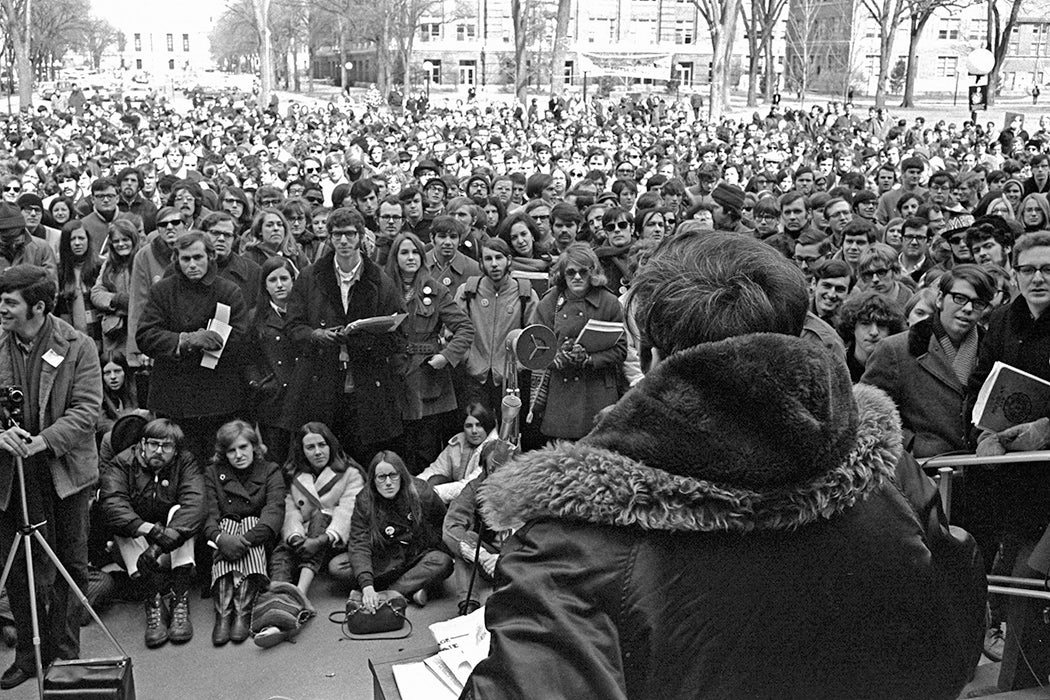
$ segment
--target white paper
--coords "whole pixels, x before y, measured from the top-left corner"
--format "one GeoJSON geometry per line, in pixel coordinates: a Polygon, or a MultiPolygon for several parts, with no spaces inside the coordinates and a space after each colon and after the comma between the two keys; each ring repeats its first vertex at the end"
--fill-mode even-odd
{"type": "Polygon", "coordinates": [[[232,331],[232,326],[229,325],[231,306],[217,302],[214,318],[210,319],[207,325],[207,330],[216,331],[222,338],[223,345],[218,351],[204,351],[202,355],[201,366],[208,369],[215,369],[221,357],[224,348],[232,331]]]}
{"type": "Polygon", "coordinates": [[[423,661],[392,665],[392,671],[402,700],[456,700],[457,696],[426,666],[423,661]]]}
{"type": "Polygon", "coordinates": [[[468,616],[458,616],[446,621],[434,623],[428,627],[441,649],[440,656],[454,673],[465,680],[475,666],[488,656],[490,636],[485,626],[484,613],[486,608],[482,607],[468,616]]]}

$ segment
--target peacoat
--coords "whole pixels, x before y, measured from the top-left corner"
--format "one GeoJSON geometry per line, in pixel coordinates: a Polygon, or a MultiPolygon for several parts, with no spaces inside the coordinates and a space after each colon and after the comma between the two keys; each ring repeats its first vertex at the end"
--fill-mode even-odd
{"type": "Polygon", "coordinates": [[[307,537],[311,523],[318,514],[331,517],[325,532],[335,538],[334,544],[346,544],[349,539],[352,519],[355,507],[355,500],[364,487],[364,481],[359,466],[349,458],[335,459],[317,475],[301,472],[294,475],[287,493],[284,521],[280,535],[285,542],[297,535],[307,537]]]}
{"type": "MultiPolygon", "coordinates": [[[[308,421],[317,420],[332,426],[334,413],[343,394],[345,374],[341,367],[339,346],[318,345],[311,339],[314,329],[338,329],[355,320],[403,312],[403,302],[394,284],[376,264],[363,257],[360,277],[351,289],[348,311],[344,311],[335,269],[334,251],[330,251],[304,270],[295,281],[288,302],[288,331],[297,345],[300,358],[290,385],[281,427],[294,431],[308,421]]],[[[359,413],[354,437],[364,444],[376,443],[398,436],[402,431],[401,400],[403,383],[401,373],[403,338],[399,332],[379,334],[356,332],[345,336],[344,341],[358,405],[366,408],[359,413]]]]}
{"type": "MultiPolygon", "coordinates": [[[[594,418],[602,409],[618,401],[622,366],[627,354],[627,341],[624,333],[611,348],[590,354],[588,363],[582,367],[568,365],[563,368],[550,367],[549,389],[541,427],[542,434],[551,437],[577,439],[587,434],[593,426],[594,418]]],[[[603,287],[592,287],[584,297],[577,299],[568,298],[562,290],[552,287],[539,302],[532,317],[532,323],[538,323],[552,329],[556,334],[559,346],[566,340],[575,340],[589,319],[623,323],[623,311],[617,297],[603,287]]]]}
{"type": "Polygon", "coordinates": [[[880,388],[892,398],[900,411],[905,448],[918,458],[928,458],[945,452],[966,450],[969,419],[965,397],[966,387],[959,381],[933,330],[933,320],[927,319],[880,342],[867,362],[860,381],[880,388]]]}
{"type": "Polygon", "coordinates": [[[139,322],[147,302],[150,289],[165,276],[165,272],[172,261],[172,250],[158,231],[147,237],[147,243],[136,253],[133,261],[129,292],[127,345],[126,354],[130,364],[140,365],[139,350],[136,339],[139,322]]]}
{"type": "MultiPolygon", "coordinates": [[[[45,357],[57,358],[57,366],[45,360],[42,364],[39,385],[38,426],[49,448],[40,456],[47,461],[57,497],[64,499],[95,484],[99,475],[98,453],[94,436],[96,422],[102,408],[102,380],[98,356],[93,340],[56,317],[51,316],[52,331],[45,357]]],[[[13,349],[13,334],[0,331],[0,387],[16,385],[11,359],[13,349]]],[[[12,492],[15,463],[8,453],[0,451],[0,509],[6,509],[12,492]]]]}
{"type": "Polygon", "coordinates": [[[215,542],[221,532],[219,522],[226,518],[238,521],[253,515],[258,518],[258,523],[244,534],[251,546],[263,545],[269,548],[276,544],[284,523],[286,489],[280,468],[276,464],[257,458],[249,468],[250,473],[243,483],[236,469],[224,459],[221,464],[211,463],[205,471],[205,515],[202,533],[208,541],[215,542]]]}
{"type": "Polygon", "coordinates": [[[249,403],[256,421],[262,425],[280,426],[289,386],[293,379],[298,360],[298,349],[287,329],[287,313],[278,312],[272,305],[268,304],[253,322],[249,334],[247,356],[250,361],[246,370],[251,394],[249,403]]]}
{"type": "Polygon", "coordinates": [[[180,271],[157,282],[149,291],[148,299],[137,332],[137,343],[140,350],[155,360],[149,387],[148,406],[151,410],[177,419],[232,414],[241,407],[243,382],[241,362],[242,347],[247,330],[247,311],[240,289],[236,284],[219,276],[211,263],[204,277],[198,281],[190,280],[180,271]],[[202,354],[199,350],[178,349],[180,333],[202,330],[214,316],[219,303],[229,306],[231,331],[216,367],[212,369],[201,366],[202,354]]]}
{"type": "Polygon", "coordinates": [[[457,367],[465,358],[470,349],[474,336],[473,324],[447,289],[430,278],[425,278],[420,287],[421,293],[406,304],[407,316],[401,327],[405,340],[405,395],[404,420],[418,420],[424,417],[454,410],[457,405],[457,398],[453,389],[452,368],[457,367]],[[435,354],[442,354],[449,364],[441,370],[434,370],[426,361],[435,354]],[[445,342],[446,332],[451,336],[445,342]]]}

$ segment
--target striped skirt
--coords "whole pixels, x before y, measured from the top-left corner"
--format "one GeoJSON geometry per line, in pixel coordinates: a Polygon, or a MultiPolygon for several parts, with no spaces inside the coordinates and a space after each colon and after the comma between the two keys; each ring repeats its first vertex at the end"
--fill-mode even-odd
{"type": "MultiPolygon", "coordinates": [[[[267,576],[267,559],[264,546],[258,545],[249,548],[243,557],[236,561],[230,562],[217,555],[213,557],[212,576],[212,582],[227,574],[233,573],[236,579],[253,574],[267,576]]],[[[237,536],[243,535],[258,523],[258,518],[254,516],[249,516],[244,518],[239,522],[224,518],[218,523],[222,533],[237,536]]]]}

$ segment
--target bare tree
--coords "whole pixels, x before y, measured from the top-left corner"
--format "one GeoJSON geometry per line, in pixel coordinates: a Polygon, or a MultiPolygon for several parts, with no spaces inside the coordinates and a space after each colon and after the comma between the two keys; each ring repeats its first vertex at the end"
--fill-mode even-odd
{"type": "Polygon", "coordinates": [[[552,95],[559,94],[564,91],[564,81],[563,77],[569,39],[568,32],[571,13],[571,0],[558,0],[553,47],[551,62],[551,78],[550,82],[552,95]]]}
{"type": "Polygon", "coordinates": [[[802,105],[805,105],[805,98],[810,86],[811,72],[815,63],[815,56],[818,45],[818,36],[822,30],[822,23],[817,20],[823,6],[821,0],[796,0],[789,11],[787,26],[787,53],[785,65],[785,77],[799,93],[802,105]]]}
{"type": "Polygon", "coordinates": [[[741,16],[747,29],[747,37],[749,45],[749,62],[747,106],[751,107],[757,105],[757,99],[760,63],[764,61],[764,93],[767,100],[771,99],[774,90],[775,76],[774,57],[772,48],[773,34],[784,8],[787,4],[786,0],[750,0],[750,3],[740,3],[741,16]]]}
{"type": "Polygon", "coordinates": [[[875,101],[876,107],[885,107],[889,74],[893,61],[893,48],[897,31],[908,12],[909,7],[904,0],[861,0],[861,6],[875,22],[879,29],[879,70],[876,90],[875,101]]]}
{"type": "Polygon", "coordinates": [[[80,43],[90,56],[92,65],[96,71],[100,69],[102,56],[106,49],[114,43],[119,43],[120,33],[113,25],[103,18],[91,17],[83,26],[80,43]]]}
{"type": "Polygon", "coordinates": [[[970,4],[971,0],[906,0],[908,6],[907,10],[910,22],[909,43],[907,62],[907,69],[902,107],[915,107],[914,92],[918,69],[919,58],[918,54],[919,40],[928,22],[936,11],[940,9],[960,9],[970,4]]]}
{"type": "Polygon", "coordinates": [[[1006,0],[1002,3],[1006,16],[1004,21],[998,0],[988,0],[988,47],[992,52],[995,59],[992,71],[987,75],[987,103],[989,107],[994,104],[998,87],[999,74],[1008,52],[1009,45],[1017,20],[1023,0],[1006,0]]]}
{"type": "Polygon", "coordinates": [[[527,28],[527,19],[526,15],[528,0],[510,0],[514,39],[514,85],[516,98],[523,106],[527,100],[527,83],[528,79],[527,66],[527,49],[528,45],[527,28]]]}
{"type": "Polygon", "coordinates": [[[19,99],[19,105],[21,109],[29,109],[32,105],[33,75],[30,57],[30,41],[31,33],[30,24],[31,8],[30,4],[32,0],[0,0],[0,6],[3,10],[4,23],[8,31],[15,59],[15,71],[18,77],[19,99]]]}
{"type": "Polygon", "coordinates": [[[712,78],[708,103],[709,119],[714,120],[720,118],[729,103],[731,64],[730,59],[741,0],[691,0],[706,23],[711,36],[712,48],[712,78]]]}
{"type": "Polygon", "coordinates": [[[251,0],[259,39],[259,86],[258,103],[263,110],[269,106],[273,82],[273,58],[271,41],[270,18],[270,8],[271,0],[251,0]]]}

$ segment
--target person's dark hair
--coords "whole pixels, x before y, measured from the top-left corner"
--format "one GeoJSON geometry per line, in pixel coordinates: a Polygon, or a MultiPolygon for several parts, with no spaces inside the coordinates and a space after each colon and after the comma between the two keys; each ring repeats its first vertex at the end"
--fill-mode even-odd
{"type": "Polygon", "coordinates": [[[266,451],[259,434],[252,425],[243,420],[237,419],[226,423],[217,430],[212,459],[213,464],[222,465],[227,461],[226,452],[238,439],[243,438],[249,442],[253,449],[253,466],[263,463],[266,451]]]}
{"type": "Polygon", "coordinates": [[[956,184],[956,178],[951,172],[944,170],[939,170],[929,177],[929,185],[932,186],[938,183],[947,183],[950,187],[954,187],[956,184]]]}
{"type": "Polygon", "coordinates": [[[126,167],[120,170],[115,179],[115,182],[119,184],[129,175],[133,175],[137,177],[138,187],[138,191],[141,191],[144,180],[143,174],[139,168],[131,166],[133,167],[126,167]]]}
{"type": "Polygon", "coordinates": [[[298,271],[291,260],[283,256],[273,256],[266,259],[262,264],[259,279],[259,293],[257,297],[255,313],[253,317],[254,322],[262,322],[266,317],[266,309],[270,304],[270,297],[266,285],[267,277],[276,270],[282,268],[287,269],[293,281],[297,278],[298,271]]]}
{"type": "Polygon", "coordinates": [[[902,225],[902,236],[904,231],[909,229],[916,230],[925,229],[926,231],[927,238],[930,238],[932,232],[929,229],[929,221],[925,218],[918,216],[912,216],[905,219],[902,225]]]}
{"type": "Polygon", "coordinates": [[[611,187],[612,193],[618,196],[623,192],[626,191],[630,193],[637,194],[638,192],[638,187],[637,183],[631,180],[621,178],[614,181],[611,187]]]}
{"type": "Polygon", "coordinates": [[[379,493],[375,484],[375,476],[378,466],[384,462],[393,466],[400,479],[400,487],[391,505],[397,512],[407,515],[414,531],[418,532],[425,525],[420,498],[412,476],[401,457],[391,450],[381,450],[372,459],[368,466],[365,489],[366,501],[372,507],[367,510],[370,516],[369,529],[373,546],[378,546],[384,542],[387,537],[384,531],[386,520],[378,517],[377,510],[388,500],[379,493]]]}
{"type": "Polygon", "coordinates": [[[691,232],[664,239],[633,281],[629,313],[636,318],[650,344],[665,357],[699,344],[750,333],[769,332],[797,336],[801,334],[809,304],[807,283],[801,270],[764,242],[735,234],[712,232],[691,232]]]}
{"type": "Polygon", "coordinates": [[[581,225],[583,220],[581,213],[575,206],[566,202],[559,202],[552,207],[550,213],[550,217],[552,225],[556,220],[578,225],[577,226],[581,225]]]}
{"type": "Polygon", "coordinates": [[[213,261],[216,255],[214,245],[209,237],[203,232],[196,230],[192,230],[181,234],[175,239],[174,250],[179,251],[185,250],[199,241],[204,245],[206,254],[209,260],[213,261]]]}
{"type": "Polygon", "coordinates": [[[536,199],[541,197],[544,190],[554,181],[550,175],[542,173],[534,173],[526,180],[526,190],[525,194],[527,199],[536,199]]]}
{"type": "Polygon", "coordinates": [[[1033,154],[1029,160],[1029,165],[1032,167],[1045,163],[1050,163],[1050,154],[1042,152],[1038,152],[1033,154]]]}
{"type": "Polygon", "coordinates": [[[811,269],[811,273],[814,280],[837,278],[844,277],[849,279],[848,286],[851,291],[856,280],[855,279],[852,268],[845,260],[830,259],[821,261],[815,264],[811,269]]]}
{"type": "Polygon", "coordinates": [[[997,287],[994,278],[980,265],[968,263],[957,265],[943,273],[938,280],[939,291],[943,294],[947,294],[956,280],[961,280],[971,284],[979,299],[990,302],[997,291],[997,287]]]}
{"type": "Polygon", "coordinates": [[[332,211],[326,222],[326,227],[330,236],[333,229],[340,228],[353,227],[362,235],[365,229],[365,224],[363,216],[357,210],[346,207],[340,207],[332,211]]]}
{"type": "Polygon", "coordinates": [[[422,190],[413,186],[403,188],[398,194],[397,197],[402,203],[408,202],[417,196],[422,197],[422,190]]]}
{"type": "Polygon", "coordinates": [[[514,255],[509,244],[501,238],[497,237],[492,237],[485,240],[481,245],[481,250],[488,249],[501,253],[510,261],[514,255]]]}
{"type": "Polygon", "coordinates": [[[371,194],[378,194],[378,188],[371,179],[367,178],[356,181],[352,184],[349,191],[350,198],[355,201],[365,198],[371,194]]]}
{"type": "Polygon", "coordinates": [[[912,192],[906,192],[898,200],[895,207],[898,214],[902,214],[902,209],[904,205],[913,200],[917,201],[921,206],[922,200],[919,196],[912,192]]]}
{"type": "MultiPolygon", "coordinates": [[[[80,220],[71,220],[63,226],[60,237],[58,263],[58,296],[57,303],[61,310],[68,313],[67,304],[71,303],[76,294],[77,278],[76,272],[78,267],[80,271],[80,285],[90,291],[97,278],[101,264],[99,259],[92,249],[89,234],[80,220]],[[79,230],[83,231],[88,240],[85,252],[79,256],[74,255],[71,246],[72,234],[79,230]]],[[[84,294],[84,304],[90,305],[88,290],[84,294]]]]}
{"type": "Polygon", "coordinates": [[[1003,248],[1004,252],[1012,248],[1014,243],[1014,238],[1002,217],[988,217],[988,220],[977,220],[966,232],[965,238],[967,247],[971,249],[989,239],[993,239],[1003,248]],[[998,222],[1003,222],[1000,226],[998,222]]]}
{"type": "MultiPolygon", "coordinates": [[[[490,206],[494,207],[497,211],[498,218],[496,226],[487,232],[491,235],[495,235],[495,230],[498,229],[500,223],[506,218],[507,214],[506,206],[501,199],[493,195],[490,195],[484,199],[483,209],[490,206]]],[[[486,226],[487,224],[487,213],[486,215],[486,226]]]]}
{"type": "Polygon", "coordinates": [[[865,236],[868,244],[877,242],[878,234],[877,228],[868,221],[862,218],[855,218],[843,228],[843,238],[850,236],[865,236]]]}
{"type": "Polygon", "coordinates": [[[474,417],[480,424],[487,434],[492,432],[497,426],[495,415],[481,402],[472,402],[465,407],[463,414],[463,420],[469,417],[474,417]]]}
{"type": "Polygon", "coordinates": [[[109,418],[114,420],[119,417],[121,409],[136,408],[134,385],[134,376],[129,366],[124,352],[120,350],[107,350],[100,355],[100,369],[104,370],[105,366],[111,363],[115,364],[124,371],[124,383],[116,390],[111,390],[107,384],[103,381],[103,410],[109,418]]]}
{"type": "Polygon", "coordinates": [[[91,183],[90,190],[93,195],[104,190],[109,188],[118,189],[117,183],[111,177],[102,177],[96,179],[91,183]]]}
{"type": "Polygon", "coordinates": [[[149,439],[164,440],[169,439],[174,442],[176,455],[182,449],[185,438],[184,432],[178,424],[172,420],[167,418],[157,418],[145,424],[141,437],[142,441],[149,439]]]}
{"type": "Polygon", "coordinates": [[[797,190],[790,190],[779,197],[779,208],[782,209],[798,200],[802,200],[806,211],[809,212],[811,209],[810,202],[805,194],[797,190]]]}
{"type": "Polygon", "coordinates": [[[513,254],[515,251],[512,245],[511,239],[513,226],[519,223],[525,224],[533,238],[533,245],[532,258],[538,258],[542,256],[545,251],[541,249],[541,245],[540,240],[542,235],[538,226],[534,219],[528,214],[523,211],[518,211],[507,216],[501,223],[496,232],[496,238],[507,244],[513,254]]]}
{"type": "Polygon", "coordinates": [[[905,328],[905,317],[900,306],[876,291],[868,291],[849,298],[843,304],[840,310],[837,331],[849,348],[854,341],[854,331],[858,323],[873,323],[887,327],[890,335],[896,334],[905,328]]]}
{"type": "Polygon", "coordinates": [[[237,222],[232,215],[224,211],[214,211],[209,214],[200,222],[199,226],[200,230],[206,233],[219,224],[226,221],[230,221],[234,223],[236,232],[237,222]]]}
{"type": "Polygon", "coordinates": [[[339,441],[331,430],[325,423],[318,421],[306,422],[297,432],[290,443],[289,456],[283,468],[287,482],[293,479],[299,473],[314,474],[314,468],[306,457],[303,448],[303,439],[310,434],[316,434],[321,436],[329,447],[330,454],[329,461],[325,466],[336,472],[344,472],[351,467],[361,471],[360,466],[352,459],[345,455],[339,441]]]}

